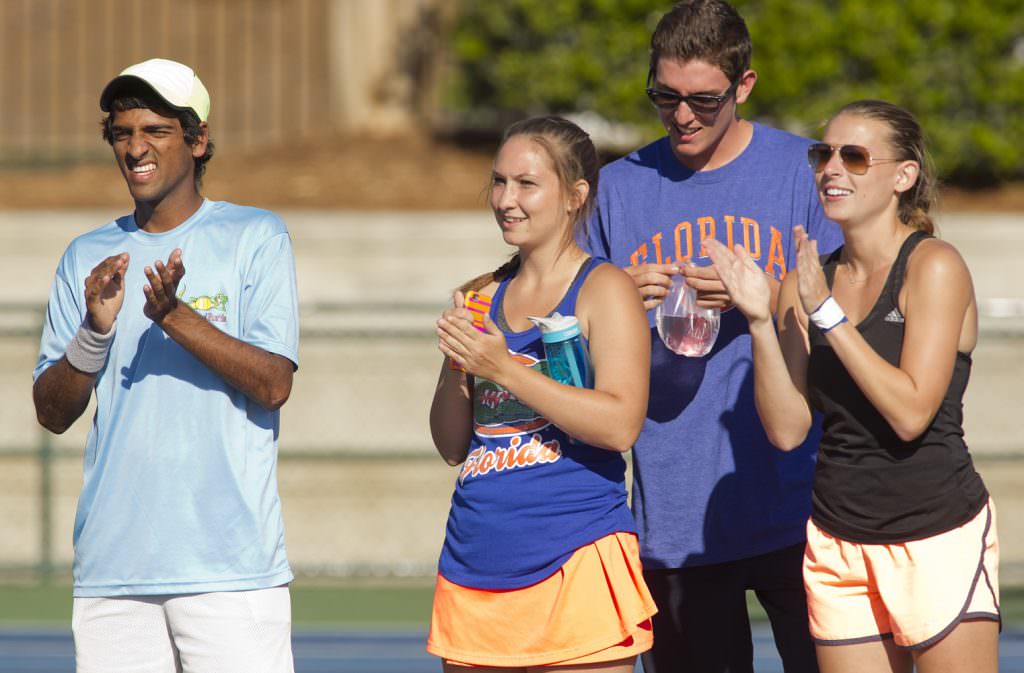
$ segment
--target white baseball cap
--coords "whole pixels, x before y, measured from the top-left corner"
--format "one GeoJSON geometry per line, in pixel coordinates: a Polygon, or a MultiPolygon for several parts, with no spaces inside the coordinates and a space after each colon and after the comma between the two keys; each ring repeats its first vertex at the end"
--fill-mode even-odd
{"type": "Polygon", "coordinates": [[[201,122],[207,122],[210,110],[210,99],[207,90],[193,70],[186,65],[166,59],[155,58],[127,67],[106,85],[100,97],[100,109],[109,113],[111,102],[125,85],[141,81],[154,91],[160,98],[172,108],[180,110],[193,110],[201,122]]]}

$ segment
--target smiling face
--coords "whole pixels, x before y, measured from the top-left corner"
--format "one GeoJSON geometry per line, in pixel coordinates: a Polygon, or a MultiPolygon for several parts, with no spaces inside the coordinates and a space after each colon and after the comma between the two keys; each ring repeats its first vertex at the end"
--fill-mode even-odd
{"type": "MultiPolygon", "coordinates": [[[[658,108],[659,119],[668,132],[673,153],[684,166],[696,171],[717,168],[729,162],[743,151],[746,139],[736,115],[737,104],[745,102],[756,80],[756,74],[749,70],[742,74],[733,94],[713,113],[696,113],[684,102],[671,109],[658,108]]],[[[702,60],[681,61],[670,58],[659,58],[651,87],[684,95],[724,95],[733,84],[719,67],[702,60]]]]}
{"type": "Polygon", "coordinates": [[[136,204],[147,204],[154,207],[169,202],[182,203],[199,198],[194,181],[195,159],[204,155],[208,136],[204,125],[202,134],[192,146],[186,142],[180,121],[176,118],[163,116],[148,108],[134,108],[113,113],[110,133],[112,146],[116,160],[136,204]]]}
{"type": "Polygon", "coordinates": [[[548,153],[539,143],[524,135],[513,135],[501,146],[494,162],[490,198],[490,203],[506,243],[522,248],[531,249],[547,245],[559,245],[564,241],[567,228],[571,226],[570,205],[548,153]]]}
{"type": "Polygon", "coordinates": [[[818,194],[827,217],[840,224],[849,224],[874,219],[884,215],[896,217],[899,195],[912,187],[918,176],[918,164],[912,160],[897,160],[897,150],[889,143],[890,129],[884,122],[850,113],[843,113],[831,120],[825,130],[823,142],[832,146],[855,145],[867,148],[873,162],[862,176],[852,173],[843,165],[838,152],[833,152],[828,162],[815,173],[818,194]]]}

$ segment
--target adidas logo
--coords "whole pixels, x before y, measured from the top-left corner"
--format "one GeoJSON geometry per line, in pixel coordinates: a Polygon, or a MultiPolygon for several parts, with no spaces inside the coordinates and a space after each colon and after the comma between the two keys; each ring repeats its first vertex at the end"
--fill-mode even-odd
{"type": "Polygon", "coordinates": [[[896,323],[904,323],[904,317],[900,312],[898,308],[894,307],[885,317],[884,320],[885,322],[896,323]]]}

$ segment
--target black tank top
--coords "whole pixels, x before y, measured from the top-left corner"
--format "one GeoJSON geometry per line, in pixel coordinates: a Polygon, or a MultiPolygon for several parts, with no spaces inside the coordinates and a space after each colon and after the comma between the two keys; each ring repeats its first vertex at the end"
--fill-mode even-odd
{"type": "MultiPolygon", "coordinates": [[[[950,384],[934,419],[921,436],[909,442],[902,441],[856,385],[820,331],[811,323],[809,329],[808,391],[812,405],[823,413],[823,434],[819,448],[813,493],[812,519],[821,530],[851,542],[887,544],[911,541],[947,531],[969,521],[987,503],[987,490],[975,470],[963,438],[962,400],[971,368],[971,355],[958,352],[950,384]]],[[[899,366],[904,334],[904,319],[898,307],[898,296],[905,278],[907,259],[919,242],[931,236],[918,230],[910,235],[902,245],[875,306],[856,328],[870,346],[891,365],[899,366]]],[[[826,278],[831,289],[841,249],[822,259],[826,278]]]]}

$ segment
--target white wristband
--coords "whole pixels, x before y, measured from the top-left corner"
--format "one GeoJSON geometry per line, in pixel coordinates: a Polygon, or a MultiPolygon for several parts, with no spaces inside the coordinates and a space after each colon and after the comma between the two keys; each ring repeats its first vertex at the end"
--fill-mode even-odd
{"type": "Polygon", "coordinates": [[[848,321],[846,316],[842,309],[830,294],[816,310],[809,315],[810,320],[818,327],[821,332],[826,333],[841,324],[848,321]]]}
{"type": "Polygon", "coordinates": [[[94,374],[100,371],[106,362],[110,347],[116,331],[116,320],[107,334],[102,334],[93,330],[89,325],[87,316],[67,347],[65,353],[65,357],[70,365],[77,370],[87,374],[94,374]]]}

